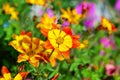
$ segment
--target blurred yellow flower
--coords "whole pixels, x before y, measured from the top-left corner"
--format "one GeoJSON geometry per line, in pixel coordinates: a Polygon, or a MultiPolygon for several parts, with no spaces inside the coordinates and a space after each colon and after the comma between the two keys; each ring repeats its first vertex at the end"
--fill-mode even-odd
{"type": "Polygon", "coordinates": [[[89,47],[88,46],[88,42],[89,44],[88,40],[83,40],[82,44],[81,42],[80,45],[78,48],[81,49],[89,47]]]}
{"type": "Polygon", "coordinates": [[[27,3],[31,4],[42,5],[42,6],[45,5],[46,1],[47,0],[26,0],[27,3]]]}
{"type": "Polygon", "coordinates": [[[24,80],[24,79],[28,74],[28,72],[19,72],[13,79],[11,75],[11,74],[7,68],[6,66],[2,66],[1,72],[3,76],[0,76],[0,80],[24,80]]]}
{"type": "Polygon", "coordinates": [[[8,3],[4,4],[3,3],[3,8],[2,8],[5,13],[6,14],[10,14],[11,15],[11,19],[13,19],[18,20],[18,14],[19,14],[16,10],[15,12],[15,8],[10,6],[10,4],[8,3]]]}
{"type": "Polygon", "coordinates": [[[79,13],[78,15],[75,9],[71,10],[70,9],[69,7],[66,12],[64,9],[61,9],[61,10],[63,14],[62,13],[61,18],[66,19],[71,23],[78,24],[81,17],[81,15],[79,13]]]}
{"type": "Polygon", "coordinates": [[[56,18],[57,17],[51,17],[53,18],[50,17],[46,14],[45,13],[41,19],[40,17],[40,22],[38,23],[36,27],[39,28],[52,29],[53,28],[53,24],[55,24],[56,18]]]}
{"type": "Polygon", "coordinates": [[[116,29],[114,25],[114,24],[111,23],[108,19],[103,16],[101,18],[101,25],[97,28],[102,29],[104,29],[108,31],[110,34],[115,31],[116,31],[116,29]]]}

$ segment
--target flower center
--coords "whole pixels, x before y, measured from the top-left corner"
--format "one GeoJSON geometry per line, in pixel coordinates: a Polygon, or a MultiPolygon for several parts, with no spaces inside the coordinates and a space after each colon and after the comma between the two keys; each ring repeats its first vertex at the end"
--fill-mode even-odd
{"type": "Polygon", "coordinates": [[[64,38],[60,37],[59,36],[56,40],[57,45],[58,44],[62,44],[64,40],[64,38]]]}

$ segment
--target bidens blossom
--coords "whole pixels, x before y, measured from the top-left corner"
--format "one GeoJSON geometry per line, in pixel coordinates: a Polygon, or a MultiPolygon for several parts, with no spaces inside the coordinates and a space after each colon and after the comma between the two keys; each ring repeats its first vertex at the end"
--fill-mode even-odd
{"type": "Polygon", "coordinates": [[[116,31],[116,29],[114,25],[115,24],[113,24],[106,18],[102,16],[101,19],[101,24],[98,28],[99,30],[103,29],[108,31],[109,34],[111,34],[111,33],[116,31]]]}
{"type": "Polygon", "coordinates": [[[31,4],[40,5],[44,6],[46,2],[46,0],[26,0],[27,3],[31,4]]]}
{"type": "Polygon", "coordinates": [[[71,30],[70,27],[64,27],[62,30],[58,29],[53,29],[49,31],[48,32],[48,36],[47,34],[48,38],[48,39],[45,44],[45,48],[48,49],[53,49],[53,51],[50,56],[50,62],[52,66],[55,66],[56,64],[56,60],[54,59],[63,60],[65,59],[63,58],[68,59],[70,59],[69,53],[71,48],[75,48],[79,46],[80,44],[78,40],[79,38],[79,36],[75,35],[73,35],[71,30]]]}
{"type": "Polygon", "coordinates": [[[10,4],[8,3],[4,4],[3,3],[3,8],[2,8],[5,14],[10,14],[12,16],[10,18],[14,20],[18,20],[18,14],[19,14],[16,10],[15,12],[15,8],[10,6],[10,4]]]}
{"type": "Polygon", "coordinates": [[[69,23],[76,24],[78,24],[80,19],[81,15],[77,14],[76,10],[75,9],[71,10],[70,9],[69,7],[67,10],[61,9],[62,14],[61,17],[61,18],[66,19],[67,19],[69,23]]]}
{"type": "Polygon", "coordinates": [[[36,67],[40,66],[39,65],[39,60],[45,60],[43,61],[48,62],[47,55],[47,54],[42,53],[44,52],[43,43],[45,43],[41,40],[36,38],[31,38],[30,35],[31,37],[31,33],[30,32],[26,33],[25,33],[23,30],[19,36],[18,35],[14,35],[14,39],[16,39],[12,41],[8,44],[10,45],[16,49],[17,51],[21,53],[18,57],[17,63],[18,62],[19,63],[25,61],[27,61],[32,65],[36,67]]]}
{"type": "Polygon", "coordinates": [[[40,18],[40,22],[38,23],[36,27],[39,28],[52,29],[53,26],[51,25],[55,24],[56,20],[56,17],[51,17],[53,18],[49,17],[49,15],[48,14],[44,14],[42,18],[40,18]]]}
{"type": "Polygon", "coordinates": [[[2,66],[1,72],[2,74],[2,76],[0,76],[0,80],[24,80],[25,78],[28,74],[28,72],[19,72],[13,79],[11,75],[11,74],[7,68],[6,66],[2,66]]]}

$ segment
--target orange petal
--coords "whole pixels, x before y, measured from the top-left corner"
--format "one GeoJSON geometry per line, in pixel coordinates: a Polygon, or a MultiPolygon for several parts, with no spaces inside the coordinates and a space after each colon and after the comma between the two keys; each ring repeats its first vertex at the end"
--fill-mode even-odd
{"type": "Polygon", "coordinates": [[[41,30],[40,30],[43,35],[47,37],[48,36],[48,32],[49,30],[45,28],[41,28],[41,30]]]}
{"type": "Polygon", "coordinates": [[[47,63],[48,62],[49,62],[48,56],[42,53],[38,53],[39,57],[40,55],[40,59],[41,59],[47,63]]]}
{"type": "Polygon", "coordinates": [[[6,80],[11,80],[12,78],[10,73],[8,69],[6,68],[8,67],[2,66],[2,68],[1,72],[3,75],[5,79],[6,80]]]}
{"type": "Polygon", "coordinates": [[[49,40],[47,40],[44,45],[45,48],[48,49],[53,49],[52,45],[51,45],[49,40]]]}
{"type": "Polygon", "coordinates": [[[20,33],[20,35],[24,35],[25,34],[25,30],[22,30],[20,33]]]}
{"type": "Polygon", "coordinates": [[[72,29],[71,31],[70,27],[64,27],[63,30],[66,34],[72,35],[72,29]]]}
{"type": "Polygon", "coordinates": [[[49,59],[50,61],[51,66],[54,67],[56,66],[56,59],[55,58],[51,56],[49,59]]]}
{"type": "Polygon", "coordinates": [[[80,42],[78,40],[74,39],[73,38],[73,43],[72,48],[75,48],[80,46],[80,42]]]}
{"type": "Polygon", "coordinates": [[[114,25],[112,23],[112,30],[115,31],[116,31],[116,29],[114,25]]]}
{"type": "Polygon", "coordinates": [[[25,32],[25,30],[22,30],[20,33],[20,35],[25,35],[26,33],[27,36],[31,36],[33,34],[30,32],[25,32]]]}
{"type": "Polygon", "coordinates": [[[1,69],[2,74],[10,73],[6,66],[2,66],[2,71],[1,69]]]}
{"type": "Polygon", "coordinates": [[[15,76],[14,80],[24,80],[24,79],[28,74],[28,72],[21,72],[19,73],[15,76]]]}
{"type": "Polygon", "coordinates": [[[64,57],[66,59],[70,59],[70,51],[69,50],[65,52],[61,52],[61,53],[64,57]]]}
{"type": "Polygon", "coordinates": [[[78,35],[72,35],[72,38],[75,39],[79,39],[81,37],[78,35]]]}
{"type": "Polygon", "coordinates": [[[39,59],[34,56],[29,59],[29,63],[35,67],[39,67],[39,59]]]}
{"type": "Polygon", "coordinates": [[[28,60],[30,58],[25,54],[20,54],[18,57],[17,63],[18,61],[18,63],[28,60]]]}
{"type": "Polygon", "coordinates": [[[56,24],[52,24],[54,30],[55,29],[59,29],[60,27],[60,25],[56,24]]]}
{"type": "Polygon", "coordinates": [[[56,75],[54,76],[49,80],[57,80],[58,76],[59,78],[59,73],[57,73],[58,74],[54,74],[56,75]]]}

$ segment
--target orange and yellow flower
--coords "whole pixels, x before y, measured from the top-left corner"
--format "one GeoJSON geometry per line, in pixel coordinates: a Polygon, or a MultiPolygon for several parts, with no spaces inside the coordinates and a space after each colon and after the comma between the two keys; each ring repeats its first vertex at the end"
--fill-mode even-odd
{"type": "Polygon", "coordinates": [[[55,24],[56,20],[56,17],[51,17],[53,18],[50,17],[46,14],[45,13],[41,19],[40,17],[40,23],[35,27],[40,28],[52,29],[54,27],[51,25],[55,24]]]}
{"type": "Polygon", "coordinates": [[[45,13],[41,19],[40,17],[40,22],[38,23],[36,27],[39,28],[40,28],[40,32],[46,36],[47,34],[45,33],[52,29],[59,28],[60,28],[60,25],[59,24],[55,24],[56,20],[56,17],[55,16],[51,18],[52,17],[50,17],[46,14],[45,13]]]}
{"type": "Polygon", "coordinates": [[[61,9],[61,10],[63,14],[62,13],[61,18],[66,19],[71,23],[78,24],[81,16],[79,13],[78,15],[75,9],[71,10],[70,9],[69,7],[66,12],[64,9],[61,9]]]}
{"type": "Polygon", "coordinates": [[[27,3],[31,4],[42,5],[42,6],[45,5],[46,1],[47,0],[26,0],[27,3]]]}
{"type": "Polygon", "coordinates": [[[89,47],[88,46],[88,40],[83,40],[83,42],[79,44],[81,45],[77,48],[82,49],[89,47]]]}
{"type": "Polygon", "coordinates": [[[1,72],[3,76],[0,76],[0,80],[24,80],[25,78],[28,74],[28,72],[19,72],[13,79],[10,72],[9,71],[6,66],[2,66],[1,72]]]}
{"type": "Polygon", "coordinates": [[[8,44],[14,47],[17,51],[21,53],[18,57],[17,63],[18,62],[19,63],[25,61],[27,61],[32,65],[36,67],[40,66],[39,65],[39,60],[45,60],[43,61],[48,62],[47,55],[48,54],[43,54],[44,50],[43,45],[44,42],[42,40],[35,38],[31,38],[30,35],[31,37],[31,33],[30,32],[26,33],[25,33],[23,30],[19,36],[18,35],[14,35],[14,39],[16,39],[12,41],[8,44]]]}
{"type": "Polygon", "coordinates": [[[62,29],[64,30],[57,29],[53,29],[48,32],[48,41],[46,41],[45,45],[44,45],[46,49],[53,49],[53,51],[51,55],[50,56],[50,62],[52,66],[55,66],[56,64],[56,59],[60,60],[69,59],[70,59],[69,53],[71,48],[75,48],[79,46],[80,44],[78,40],[79,38],[79,36],[75,35],[73,35],[71,30],[70,27],[66,27],[64,28],[62,29]]]}
{"type": "Polygon", "coordinates": [[[4,4],[3,5],[3,10],[5,13],[6,14],[10,14],[12,16],[9,18],[13,19],[18,20],[18,14],[19,14],[16,10],[15,12],[15,8],[10,6],[10,4],[8,3],[4,4]]]}
{"type": "Polygon", "coordinates": [[[116,31],[116,29],[114,25],[115,24],[113,24],[106,18],[102,16],[101,22],[101,26],[100,24],[99,29],[103,29],[107,30],[110,34],[115,31],[116,31]]]}

